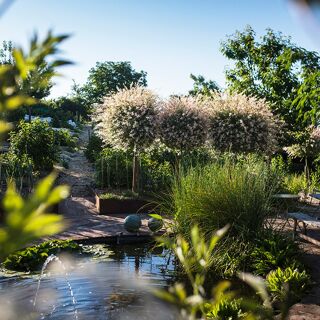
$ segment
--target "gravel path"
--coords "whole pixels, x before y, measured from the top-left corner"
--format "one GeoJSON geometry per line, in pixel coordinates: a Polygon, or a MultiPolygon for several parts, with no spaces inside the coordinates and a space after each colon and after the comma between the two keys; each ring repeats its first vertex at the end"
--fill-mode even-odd
{"type": "Polygon", "coordinates": [[[68,168],[59,167],[60,172],[58,182],[60,184],[68,184],[71,188],[71,197],[85,197],[90,196],[90,191],[87,185],[91,186],[94,182],[94,169],[92,165],[86,158],[84,154],[85,147],[89,139],[90,127],[86,125],[81,132],[79,137],[78,144],[78,151],[72,153],[65,150],[61,151],[61,156],[68,164],[68,168]]]}

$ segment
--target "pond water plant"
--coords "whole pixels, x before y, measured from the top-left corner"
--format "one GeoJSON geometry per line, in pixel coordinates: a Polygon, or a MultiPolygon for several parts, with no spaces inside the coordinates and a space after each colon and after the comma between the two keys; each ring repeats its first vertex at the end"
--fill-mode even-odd
{"type": "Polygon", "coordinates": [[[39,245],[32,246],[15,252],[6,257],[2,264],[3,267],[10,270],[21,271],[27,272],[28,271],[35,271],[40,270],[43,264],[49,256],[57,254],[63,252],[81,252],[82,248],[76,243],[70,240],[52,240],[44,242],[39,245]]]}

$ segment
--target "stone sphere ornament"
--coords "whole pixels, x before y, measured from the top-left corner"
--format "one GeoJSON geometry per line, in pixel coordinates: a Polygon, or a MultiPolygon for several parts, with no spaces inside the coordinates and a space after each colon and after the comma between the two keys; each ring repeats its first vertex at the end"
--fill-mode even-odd
{"type": "Polygon", "coordinates": [[[154,218],[150,218],[148,221],[148,228],[153,232],[159,231],[162,228],[163,224],[163,220],[154,218]]]}
{"type": "Polygon", "coordinates": [[[131,232],[138,232],[142,224],[140,216],[136,214],[132,214],[127,216],[124,221],[124,227],[126,231],[131,232]]]}

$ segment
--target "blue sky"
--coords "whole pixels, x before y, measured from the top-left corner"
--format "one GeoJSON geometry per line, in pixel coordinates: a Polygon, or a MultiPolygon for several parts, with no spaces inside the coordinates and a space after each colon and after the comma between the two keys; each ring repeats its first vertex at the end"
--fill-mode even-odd
{"type": "Polygon", "coordinates": [[[135,69],[148,71],[148,85],[163,96],[175,93],[184,93],[192,87],[192,82],[189,78],[190,73],[201,74],[210,79],[215,80],[224,87],[224,70],[228,62],[219,51],[220,43],[227,35],[243,29],[248,23],[261,35],[269,27],[292,37],[294,42],[308,49],[319,51],[320,45],[306,31],[302,22],[296,19],[286,0],[149,0],[16,0],[10,8],[0,20],[0,40],[12,40],[16,43],[24,45],[36,29],[42,35],[50,28],[59,33],[71,33],[73,37],[63,45],[64,57],[72,60],[77,64],[63,69],[64,78],[56,79],[57,84],[52,92],[52,97],[69,93],[73,78],[77,83],[83,83],[88,75],[88,70],[98,61],[131,61],[135,69]]]}

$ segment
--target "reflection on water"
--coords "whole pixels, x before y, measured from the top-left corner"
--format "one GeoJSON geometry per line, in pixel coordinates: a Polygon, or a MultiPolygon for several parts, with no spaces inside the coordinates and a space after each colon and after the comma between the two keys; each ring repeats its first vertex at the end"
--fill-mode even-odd
{"type": "MultiPolygon", "coordinates": [[[[68,258],[62,258],[66,263],[71,265],[68,269],[68,280],[72,287],[76,301],[76,305],[79,319],[176,319],[174,312],[161,302],[154,299],[150,291],[155,288],[166,287],[171,280],[174,269],[172,262],[167,253],[158,248],[151,251],[149,246],[138,246],[121,246],[110,248],[113,252],[108,259],[102,254],[100,259],[90,259],[86,257],[77,258],[67,262],[68,258]]],[[[64,274],[57,272],[58,267],[50,270],[42,280],[35,310],[33,304],[37,287],[38,275],[16,275],[12,276],[2,275],[0,279],[0,320],[27,319],[73,319],[74,310],[70,297],[70,293],[64,274]]],[[[97,249],[101,251],[101,246],[97,249]]]]}

